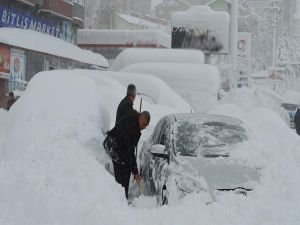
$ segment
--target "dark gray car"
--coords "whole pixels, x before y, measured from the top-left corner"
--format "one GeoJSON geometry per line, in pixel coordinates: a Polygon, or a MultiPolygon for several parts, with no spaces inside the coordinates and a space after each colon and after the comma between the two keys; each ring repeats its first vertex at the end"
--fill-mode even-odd
{"type": "Polygon", "coordinates": [[[206,114],[171,114],[162,118],[157,124],[149,140],[143,145],[141,153],[141,170],[147,195],[156,195],[159,204],[166,204],[182,197],[191,192],[207,192],[213,200],[214,194],[220,191],[233,191],[245,194],[252,189],[259,180],[260,175],[257,169],[246,166],[243,162],[231,158],[231,154],[236,151],[242,151],[241,147],[248,143],[248,136],[247,131],[242,122],[235,118],[225,116],[206,114]]]}

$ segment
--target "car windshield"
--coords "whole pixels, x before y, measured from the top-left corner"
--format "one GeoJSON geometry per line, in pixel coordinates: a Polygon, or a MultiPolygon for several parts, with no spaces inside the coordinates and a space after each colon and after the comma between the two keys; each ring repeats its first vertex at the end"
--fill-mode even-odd
{"type": "Polygon", "coordinates": [[[280,105],[288,111],[296,111],[297,107],[298,106],[294,104],[282,103],[284,104],[280,105]]]}
{"type": "Polygon", "coordinates": [[[231,149],[227,147],[234,144],[240,143],[247,140],[247,136],[245,128],[239,125],[222,122],[209,121],[205,122],[186,121],[182,122],[178,122],[174,130],[175,146],[176,152],[183,156],[198,156],[201,152],[201,150],[208,149],[212,151],[216,149],[224,148],[231,149]]]}

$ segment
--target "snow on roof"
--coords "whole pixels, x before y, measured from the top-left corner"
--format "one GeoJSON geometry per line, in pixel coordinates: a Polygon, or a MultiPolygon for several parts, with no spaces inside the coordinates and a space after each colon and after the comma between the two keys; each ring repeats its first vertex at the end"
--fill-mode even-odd
{"type": "Polygon", "coordinates": [[[118,16],[127,22],[131,24],[142,26],[148,27],[151,28],[159,28],[162,26],[159,24],[150,22],[146,20],[136,17],[130,15],[124,14],[119,13],[118,16]]]}
{"type": "Polygon", "coordinates": [[[188,10],[184,11],[178,11],[173,13],[172,16],[172,24],[181,24],[186,22],[195,23],[193,22],[204,21],[213,21],[217,23],[221,21],[228,23],[230,19],[229,13],[225,12],[212,10],[209,6],[205,5],[197,5],[189,8],[188,10]],[[201,18],[198,17],[201,16],[201,18]]]}
{"type": "MultiPolygon", "coordinates": [[[[126,86],[133,81],[137,88],[138,96],[140,96],[144,99],[151,99],[153,103],[166,106],[175,109],[179,112],[190,112],[191,108],[189,104],[179,95],[170,87],[168,86],[164,80],[158,77],[149,74],[121,72],[120,71],[116,72],[110,71],[102,71],[98,72],[100,77],[100,75],[109,77],[111,79],[115,79],[125,86],[126,86]]],[[[140,101],[135,101],[135,105],[139,106],[140,101]]]]}
{"type": "Polygon", "coordinates": [[[86,45],[90,44],[101,45],[152,45],[161,46],[169,48],[171,47],[171,36],[168,34],[159,30],[108,30],[86,29],[79,29],[77,32],[77,45],[86,45]]]}
{"type": "Polygon", "coordinates": [[[204,56],[203,52],[199,50],[189,49],[171,49],[137,48],[127,48],[122,51],[116,58],[113,63],[109,70],[117,71],[131,64],[149,62],[158,62],[187,63],[193,63],[204,64],[204,56]]]}
{"type": "Polygon", "coordinates": [[[90,51],[81,49],[75,45],[66,42],[57,38],[42,33],[29,30],[14,28],[0,28],[0,43],[2,43],[34,51],[41,52],[81,62],[85,63],[99,66],[104,67],[108,67],[108,62],[102,55],[94,53],[90,51]]]}

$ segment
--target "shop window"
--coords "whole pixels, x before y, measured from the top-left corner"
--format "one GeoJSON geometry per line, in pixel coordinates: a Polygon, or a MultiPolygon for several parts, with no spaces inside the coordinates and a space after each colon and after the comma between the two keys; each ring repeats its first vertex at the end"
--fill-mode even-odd
{"type": "Polygon", "coordinates": [[[86,5],[85,4],[85,0],[73,0],[73,3],[76,3],[82,6],[86,5]]]}

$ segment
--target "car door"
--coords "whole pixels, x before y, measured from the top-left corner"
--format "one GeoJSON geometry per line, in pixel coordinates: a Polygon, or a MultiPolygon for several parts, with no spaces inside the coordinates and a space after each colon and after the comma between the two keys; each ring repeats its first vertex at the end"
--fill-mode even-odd
{"type": "MultiPolygon", "coordinates": [[[[156,193],[160,191],[165,182],[167,177],[168,159],[162,157],[158,157],[154,155],[152,155],[152,159],[150,165],[149,172],[150,178],[153,182],[155,190],[152,190],[156,192],[156,193]]],[[[171,136],[170,121],[167,117],[165,120],[161,121],[161,123],[156,131],[157,132],[153,140],[153,145],[158,145],[156,144],[164,145],[165,147],[165,151],[169,153],[170,151],[170,144],[171,140],[170,138],[171,136]]]]}

